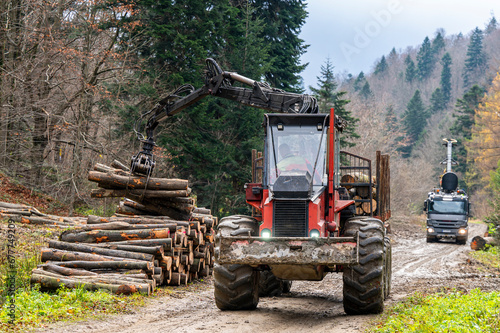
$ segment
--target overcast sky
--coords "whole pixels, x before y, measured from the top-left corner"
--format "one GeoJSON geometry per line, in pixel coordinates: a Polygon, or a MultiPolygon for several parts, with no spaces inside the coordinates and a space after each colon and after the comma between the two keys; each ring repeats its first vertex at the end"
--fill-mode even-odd
{"type": "Polygon", "coordinates": [[[404,50],[408,46],[416,46],[421,44],[426,36],[432,39],[438,28],[443,28],[448,36],[461,32],[465,35],[476,27],[483,29],[493,14],[500,22],[500,0],[388,0],[350,0],[346,1],[330,0],[309,0],[307,7],[309,14],[300,36],[310,45],[305,55],[302,56],[302,62],[310,64],[302,74],[307,91],[309,86],[318,86],[316,77],[320,75],[320,67],[329,56],[336,73],[345,71],[356,76],[361,71],[368,72],[372,69],[376,60],[389,53],[394,46],[398,50],[404,50]]]}

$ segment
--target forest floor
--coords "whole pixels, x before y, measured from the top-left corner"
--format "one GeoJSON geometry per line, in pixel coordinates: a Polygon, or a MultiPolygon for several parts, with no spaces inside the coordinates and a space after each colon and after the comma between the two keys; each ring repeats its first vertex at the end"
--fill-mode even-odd
{"type": "MultiPolygon", "coordinates": [[[[266,332],[270,333],[287,332],[362,332],[374,324],[379,316],[375,315],[361,316],[348,316],[344,313],[342,303],[342,274],[328,274],[321,282],[294,281],[290,293],[279,297],[261,298],[257,309],[253,311],[228,312],[218,310],[214,302],[212,277],[207,279],[147,300],[147,305],[125,314],[106,316],[101,318],[72,323],[57,323],[43,329],[43,332],[86,332],[174,332],[178,333],[203,331],[208,332],[266,332]]],[[[448,242],[426,243],[423,222],[419,218],[397,217],[391,219],[393,252],[392,290],[385,306],[390,306],[404,299],[417,291],[430,292],[454,289],[466,292],[479,287],[484,291],[500,290],[500,272],[485,267],[470,257],[470,239],[477,235],[483,235],[487,228],[485,224],[474,223],[470,225],[469,240],[466,246],[448,242]]]]}

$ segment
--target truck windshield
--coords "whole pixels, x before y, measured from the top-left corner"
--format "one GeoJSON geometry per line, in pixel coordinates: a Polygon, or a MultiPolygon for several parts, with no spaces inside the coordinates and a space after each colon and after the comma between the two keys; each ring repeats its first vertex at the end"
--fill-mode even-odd
{"type": "Polygon", "coordinates": [[[313,181],[313,190],[315,191],[321,187],[324,179],[325,179],[326,169],[325,159],[326,155],[327,130],[320,130],[315,126],[295,126],[289,125],[278,131],[277,126],[271,126],[271,140],[268,141],[269,167],[268,178],[270,187],[272,187],[280,173],[284,171],[307,171],[311,174],[313,181]]]}
{"type": "Polygon", "coordinates": [[[465,202],[463,201],[431,201],[429,207],[429,213],[446,214],[457,214],[464,215],[466,214],[465,207],[465,202]]]}

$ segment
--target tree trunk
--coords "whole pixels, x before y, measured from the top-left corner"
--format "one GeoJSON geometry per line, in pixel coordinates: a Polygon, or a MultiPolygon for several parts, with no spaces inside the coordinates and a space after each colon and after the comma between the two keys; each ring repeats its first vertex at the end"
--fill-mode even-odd
{"type": "Polygon", "coordinates": [[[70,230],[65,232],[60,236],[60,240],[68,242],[91,243],[137,240],[146,239],[169,238],[170,233],[170,229],[146,229],[144,230],[96,230],[85,232],[80,232],[74,233],[70,230]]]}
{"type": "Polygon", "coordinates": [[[55,241],[49,241],[49,247],[55,249],[70,251],[75,251],[94,254],[102,255],[112,257],[126,258],[131,259],[138,260],[151,261],[154,259],[154,255],[150,254],[133,252],[118,250],[104,248],[92,246],[81,244],[70,243],[55,241]]]}
{"type": "Polygon", "coordinates": [[[148,182],[146,176],[124,176],[113,174],[94,171],[89,171],[88,180],[119,188],[139,189],[158,190],[187,190],[188,186],[188,180],[176,179],[150,178],[148,182]]]}

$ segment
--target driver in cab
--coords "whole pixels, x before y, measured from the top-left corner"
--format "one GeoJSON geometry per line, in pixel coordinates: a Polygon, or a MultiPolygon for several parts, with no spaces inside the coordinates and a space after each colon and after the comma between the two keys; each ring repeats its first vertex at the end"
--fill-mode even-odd
{"type": "Polygon", "coordinates": [[[295,155],[292,151],[290,147],[287,143],[284,143],[279,146],[279,152],[281,159],[279,163],[278,161],[277,167],[280,172],[287,171],[298,170],[305,171],[309,171],[312,175],[313,168],[310,162],[303,157],[299,155],[295,155]]]}

